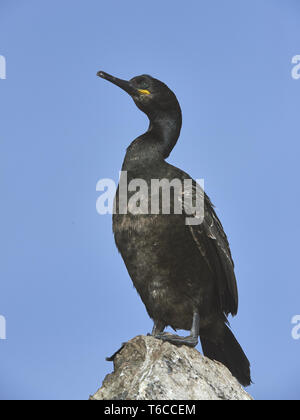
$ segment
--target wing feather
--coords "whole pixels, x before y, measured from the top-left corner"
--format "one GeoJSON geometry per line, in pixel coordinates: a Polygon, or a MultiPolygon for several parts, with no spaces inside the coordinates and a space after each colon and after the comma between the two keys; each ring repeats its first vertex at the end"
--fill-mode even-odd
{"type": "Polygon", "coordinates": [[[219,297],[219,302],[221,310],[227,315],[230,313],[236,316],[238,309],[238,293],[233,261],[228,240],[221,223],[209,198],[200,186],[194,180],[191,191],[185,189],[183,194],[184,210],[187,216],[191,217],[192,212],[195,207],[196,202],[196,198],[204,203],[204,211],[202,223],[189,225],[190,231],[202,257],[207,263],[215,278],[219,297]],[[192,193],[192,200],[189,198],[192,193]],[[188,208],[192,205],[194,207],[188,208]]]}

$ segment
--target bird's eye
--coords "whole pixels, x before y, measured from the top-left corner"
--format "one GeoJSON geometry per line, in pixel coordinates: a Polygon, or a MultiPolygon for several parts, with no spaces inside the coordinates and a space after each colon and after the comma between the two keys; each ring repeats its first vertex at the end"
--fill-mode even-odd
{"type": "Polygon", "coordinates": [[[139,83],[139,88],[142,89],[147,89],[149,86],[148,82],[145,80],[141,81],[139,83]]]}

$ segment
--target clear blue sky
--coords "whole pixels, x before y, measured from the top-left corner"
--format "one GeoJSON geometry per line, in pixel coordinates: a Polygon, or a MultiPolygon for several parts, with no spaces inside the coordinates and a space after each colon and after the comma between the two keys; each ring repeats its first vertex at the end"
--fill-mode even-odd
{"type": "Polygon", "coordinates": [[[147,128],[147,120],[125,93],[95,76],[100,68],[124,79],[147,72],[165,82],[176,92],[182,107],[184,120],[181,138],[168,161],[197,178],[204,178],[207,191],[215,205],[229,237],[235,261],[240,295],[240,313],[232,322],[233,329],[252,363],[254,385],[248,390],[257,399],[298,399],[300,395],[300,342],[291,338],[291,318],[300,313],[299,258],[299,129],[300,81],[291,77],[292,57],[300,53],[300,4],[298,0],[237,0],[143,1],[0,0],[0,54],[7,59],[7,80],[0,80],[0,170],[1,216],[0,313],[7,319],[7,341],[0,341],[0,398],[39,399],[85,399],[98,388],[112,365],[103,359],[115,351],[122,342],[151,330],[152,325],[115,248],[110,217],[96,214],[96,183],[101,178],[117,179],[127,145],[147,128]]]}

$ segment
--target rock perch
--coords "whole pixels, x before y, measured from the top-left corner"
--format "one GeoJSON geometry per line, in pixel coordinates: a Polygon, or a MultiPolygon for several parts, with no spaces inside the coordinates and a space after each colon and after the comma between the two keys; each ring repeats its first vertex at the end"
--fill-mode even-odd
{"type": "Polygon", "coordinates": [[[114,360],[114,372],[106,376],[102,386],[91,399],[96,400],[252,400],[226,367],[201,355],[196,349],[185,346],[178,347],[172,344],[154,338],[150,336],[138,336],[128,342],[116,356],[114,360]]]}

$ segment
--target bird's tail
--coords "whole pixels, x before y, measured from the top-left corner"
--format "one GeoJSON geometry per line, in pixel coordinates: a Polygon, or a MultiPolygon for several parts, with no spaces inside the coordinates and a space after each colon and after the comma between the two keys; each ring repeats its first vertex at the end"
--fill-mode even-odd
{"type": "Polygon", "coordinates": [[[228,326],[224,323],[221,325],[217,325],[217,331],[215,325],[200,331],[200,338],[204,355],[213,360],[220,362],[225,365],[243,386],[248,386],[252,383],[250,371],[250,364],[243,350],[228,326]]]}

